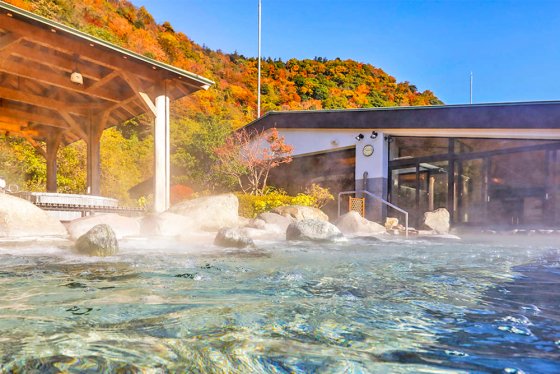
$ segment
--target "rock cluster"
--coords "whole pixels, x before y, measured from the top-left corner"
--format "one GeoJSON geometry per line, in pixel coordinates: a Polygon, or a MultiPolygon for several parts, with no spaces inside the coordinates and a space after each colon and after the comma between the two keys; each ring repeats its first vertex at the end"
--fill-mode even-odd
{"type": "MultiPolygon", "coordinates": [[[[149,214],[142,217],[126,217],[115,214],[99,214],[81,218],[68,223],[66,228],[57,220],[28,201],[5,194],[0,194],[0,238],[24,237],[29,236],[56,236],[67,237],[69,233],[71,239],[76,240],[75,247],[79,253],[95,256],[107,256],[117,254],[119,246],[117,240],[125,238],[142,238],[155,237],[175,238],[183,241],[202,231],[216,232],[214,244],[222,247],[245,248],[255,248],[255,240],[295,240],[324,242],[339,240],[343,235],[358,236],[377,236],[387,234],[402,235],[404,231],[397,218],[387,218],[384,226],[366,219],[356,212],[350,212],[340,217],[333,226],[329,221],[328,216],[319,209],[302,206],[285,206],[276,208],[269,212],[259,214],[255,219],[247,219],[238,216],[238,201],[236,195],[228,194],[212,196],[181,202],[165,212],[149,214]]],[[[444,208],[424,213],[424,226],[430,230],[415,230],[410,227],[409,232],[416,235],[449,236],[449,212],[444,208]]]]}

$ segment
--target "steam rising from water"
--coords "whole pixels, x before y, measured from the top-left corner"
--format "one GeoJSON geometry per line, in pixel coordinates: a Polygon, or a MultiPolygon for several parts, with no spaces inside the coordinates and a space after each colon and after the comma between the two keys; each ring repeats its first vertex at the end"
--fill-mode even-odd
{"type": "Polygon", "coordinates": [[[102,260],[75,256],[55,247],[26,250],[23,256],[17,247],[0,252],[0,363],[5,371],[111,371],[270,372],[354,372],[485,371],[522,370],[526,372],[558,372],[557,359],[560,347],[559,307],[560,251],[551,245],[414,241],[381,241],[353,240],[343,243],[324,245],[263,243],[257,253],[224,254],[209,244],[191,245],[163,242],[156,248],[140,247],[139,243],[129,243],[120,255],[102,260]]]}

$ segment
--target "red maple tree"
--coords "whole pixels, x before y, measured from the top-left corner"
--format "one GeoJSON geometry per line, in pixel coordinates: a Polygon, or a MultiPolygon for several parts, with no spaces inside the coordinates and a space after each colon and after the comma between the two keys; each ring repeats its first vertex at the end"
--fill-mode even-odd
{"type": "Polygon", "coordinates": [[[293,147],[285,143],[285,138],[279,134],[276,128],[260,131],[262,132],[254,131],[240,130],[233,133],[228,137],[223,145],[215,149],[215,154],[218,160],[218,171],[236,180],[239,186],[243,192],[258,195],[262,195],[266,189],[270,170],[282,164],[292,162],[292,157],[293,147]]]}

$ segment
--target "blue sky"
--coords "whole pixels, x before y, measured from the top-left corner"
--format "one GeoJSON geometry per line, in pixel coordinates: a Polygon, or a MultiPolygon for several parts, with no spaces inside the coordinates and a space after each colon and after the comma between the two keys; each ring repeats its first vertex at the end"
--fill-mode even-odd
{"type": "MultiPolygon", "coordinates": [[[[473,103],[545,100],[560,100],[560,1],[523,1],[519,0],[499,1],[455,1],[295,0],[262,0],[262,53],[264,57],[299,58],[312,58],[316,56],[359,60],[381,68],[401,81],[408,80],[421,90],[430,89],[447,104],[467,103],[469,99],[469,75],[472,70],[474,77],[473,103]]],[[[131,0],[136,6],[144,5],[160,23],[170,21],[176,31],[182,31],[197,43],[226,52],[236,51],[247,56],[257,56],[257,0],[131,0]]]]}

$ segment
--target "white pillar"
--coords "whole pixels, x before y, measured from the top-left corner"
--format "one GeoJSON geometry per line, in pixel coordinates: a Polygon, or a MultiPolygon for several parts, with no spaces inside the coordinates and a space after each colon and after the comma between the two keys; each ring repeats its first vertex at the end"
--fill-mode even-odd
{"type": "MultiPolygon", "coordinates": [[[[377,137],[373,140],[368,134],[363,140],[356,143],[356,161],[355,168],[356,190],[366,190],[386,200],[387,196],[388,172],[388,144],[384,137],[384,133],[378,132],[377,137]],[[363,149],[367,146],[373,146],[373,152],[370,156],[364,155],[363,149]]],[[[386,206],[366,196],[366,218],[379,222],[383,221],[386,210],[386,206]]]]}
{"type": "Polygon", "coordinates": [[[154,142],[155,159],[154,172],[154,208],[155,212],[162,212],[168,209],[170,204],[170,150],[169,131],[170,127],[169,122],[169,97],[163,94],[156,97],[155,102],[156,112],[155,119],[154,142]]]}

